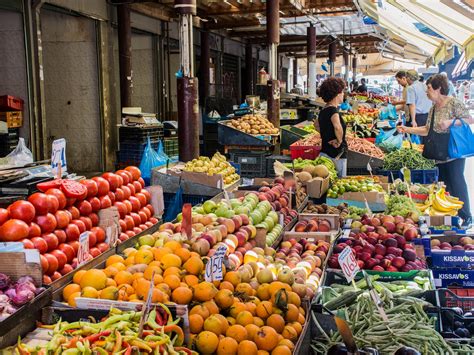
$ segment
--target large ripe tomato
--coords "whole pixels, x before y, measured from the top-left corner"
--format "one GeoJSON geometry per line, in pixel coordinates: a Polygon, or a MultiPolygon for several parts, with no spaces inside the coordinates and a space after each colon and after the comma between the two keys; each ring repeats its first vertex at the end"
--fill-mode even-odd
{"type": "Polygon", "coordinates": [[[36,223],[40,226],[42,233],[48,233],[52,232],[56,229],[57,225],[57,223],[56,219],[54,215],[50,213],[48,213],[45,215],[37,216],[35,219],[35,223],[36,223]]]}
{"type": "Polygon", "coordinates": [[[73,198],[81,200],[86,198],[88,193],[88,191],[86,187],[82,184],[78,182],[79,181],[64,179],[66,180],[62,180],[61,185],[61,189],[64,193],[66,197],[71,198],[73,198]]]}
{"type": "Polygon", "coordinates": [[[100,196],[101,209],[103,209],[108,208],[112,206],[112,202],[109,196],[107,195],[103,196],[100,196]]]}
{"type": "Polygon", "coordinates": [[[8,208],[9,214],[10,214],[10,218],[15,219],[19,219],[27,223],[31,223],[33,220],[35,216],[35,210],[34,206],[30,202],[21,200],[18,200],[11,204],[8,208]]]}
{"type": "MultiPolygon", "coordinates": [[[[75,240],[77,241],[71,241],[66,244],[70,245],[74,250],[76,256],[77,255],[79,248],[80,244],[79,241],[75,240]]],[[[73,258],[73,262],[74,264],[74,259],[76,258],[73,258]]]]}
{"type": "Polygon", "coordinates": [[[46,241],[41,237],[35,237],[30,240],[33,242],[34,246],[35,249],[39,250],[40,254],[42,254],[46,253],[48,249],[48,245],[46,241]]]}
{"type": "Polygon", "coordinates": [[[34,249],[34,243],[29,239],[24,239],[20,241],[23,243],[24,249],[34,249]]]}
{"type": "Polygon", "coordinates": [[[139,226],[142,222],[141,223],[141,218],[139,214],[134,212],[133,212],[129,215],[133,218],[134,224],[135,226],[139,226]]]}
{"type": "Polygon", "coordinates": [[[74,270],[74,268],[69,264],[67,262],[61,270],[59,270],[59,272],[62,276],[66,275],[74,270]]]}
{"type": "Polygon", "coordinates": [[[47,260],[49,265],[49,267],[46,273],[48,275],[52,275],[57,271],[59,263],[58,262],[58,261],[54,255],[46,253],[44,256],[47,260]]]}
{"type": "Polygon", "coordinates": [[[123,200],[128,200],[130,198],[131,194],[130,188],[128,186],[124,185],[121,188],[123,192],[124,195],[123,200]]]}
{"type": "Polygon", "coordinates": [[[61,229],[56,229],[54,232],[54,233],[57,237],[60,244],[65,243],[67,240],[67,236],[65,231],[61,229]]]}
{"type": "Polygon", "coordinates": [[[98,246],[97,247],[100,251],[102,253],[108,250],[109,249],[109,245],[105,243],[100,243],[96,245],[98,246]]]}
{"type": "Polygon", "coordinates": [[[128,228],[127,229],[127,225],[126,222],[122,219],[119,220],[120,230],[122,232],[126,232],[128,228]]]}
{"type": "Polygon", "coordinates": [[[124,192],[122,188],[117,188],[114,194],[115,194],[115,201],[122,201],[124,200],[124,196],[125,196],[124,192]]]}
{"type": "Polygon", "coordinates": [[[80,233],[79,227],[75,224],[69,224],[66,228],[65,230],[68,242],[76,241],[79,239],[80,233]]]}
{"type": "Polygon", "coordinates": [[[86,230],[86,226],[84,222],[78,219],[74,220],[73,221],[72,219],[71,224],[73,224],[77,225],[81,234],[85,232],[86,230]]]}
{"type": "Polygon", "coordinates": [[[94,247],[97,243],[97,237],[95,233],[90,231],[88,235],[89,245],[90,248],[94,247]]]}
{"type": "Polygon", "coordinates": [[[29,233],[29,226],[24,221],[17,219],[11,219],[3,223],[0,227],[0,241],[10,242],[14,241],[18,241],[28,237],[29,233]]]}
{"type": "Polygon", "coordinates": [[[131,202],[132,206],[132,210],[133,212],[137,212],[139,211],[141,207],[140,200],[134,196],[131,196],[129,200],[131,202]]]}
{"type": "Polygon", "coordinates": [[[55,217],[57,222],[57,228],[62,229],[66,227],[70,222],[71,221],[70,214],[63,210],[60,210],[55,213],[55,217]]]}
{"type": "Polygon", "coordinates": [[[94,227],[97,226],[99,222],[99,218],[97,214],[96,213],[92,213],[88,216],[92,223],[93,228],[94,227]]]}
{"type": "Polygon", "coordinates": [[[138,181],[141,185],[143,190],[145,187],[145,182],[143,178],[141,176],[138,180],[138,181]]]}
{"type": "Polygon", "coordinates": [[[145,213],[146,217],[147,215],[147,220],[152,216],[150,210],[148,208],[144,207],[139,211],[145,213]]]}
{"type": "Polygon", "coordinates": [[[66,197],[63,192],[59,189],[58,188],[54,188],[46,191],[47,196],[48,195],[52,195],[56,197],[59,203],[58,209],[63,209],[66,207],[67,201],[66,197]]]}
{"type": "Polygon", "coordinates": [[[74,206],[70,206],[67,210],[71,213],[72,217],[72,219],[78,219],[80,217],[80,213],[79,209],[76,209],[78,208],[74,206]]]}
{"type": "Polygon", "coordinates": [[[124,200],[123,202],[126,206],[127,210],[127,214],[131,213],[132,211],[132,207],[133,209],[132,203],[128,200],[124,200]]]}
{"type": "Polygon", "coordinates": [[[54,256],[55,256],[58,261],[58,270],[60,270],[64,267],[67,262],[67,256],[60,250],[54,250],[50,253],[54,256]]]}
{"type": "Polygon", "coordinates": [[[93,179],[97,184],[98,188],[98,192],[97,195],[100,196],[107,195],[110,189],[109,182],[105,179],[102,177],[93,177],[93,179]]]}
{"type": "Polygon", "coordinates": [[[129,230],[125,232],[129,237],[130,238],[135,236],[136,234],[133,230],[129,230]]]}
{"type": "Polygon", "coordinates": [[[97,184],[94,180],[90,179],[84,179],[86,180],[81,180],[80,183],[87,187],[87,197],[94,197],[96,196],[98,192],[98,188],[97,184]]]}
{"type": "Polygon", "coordinates": [[[49,212],[48,211],[50,206],[49,198],[47,197],[49,196],[44,193],[39,193],[39,192],[33,194],[29,196],[28,201],[33,204],[33,205],[35,209],[35,214],[38,215],[44,215],[49,212]]]}
{"type": "Polygon", "coordinates": [[[117,175],[119,183],[118,186],[119,186],[118,188],[123,185],[123,180],[122,176],[121,176],[117,174],[116,177],[117,175]]]}
{"type": "Polygon", "coordinates": [[[135,188],[135,192],[137,193],[141,192],[142,188],[142,186],[139,181],[134,181],[133,184],[135,188]]]}
{"type": "Polygon", "coordinates": [[[105,231],[100,227],[93,227],[91,230],[91,232],[95,233],[97,239],[97,243],[101,243],[105,241],[106,237],[105,231]]]}
{"type": "Polygon", "coordinates": [[[129,188],[130,192],[130,196],[134,196],[136,192],[135,185],[132,183],[130,183],[126,186],[129,188]]]}
{"type": "Polygon", "coordinates": [[[146,203],[149,203],[151,200],[151,195],[149,191],[145,189],[143,189],[142,188],[141,193],[145,195],[146,199],[146,203]]]}
{"type": "Polygon", "coordinates": [[[125,170],[131,173],[134,181],[138,180],[141,176],[141,172],[140,169],[135,166],[129,166],[125,168],[125,170]]]}
{"type": "Polygon", "coordinates": [[[40,255],[40,260],[43,273],[44,273],[48,270],[49,266],[49,265],[48,261],[44,255],[40,255]]]}
{"type": "Polygon", "coordinates": [[[122,202],[116,202],[115,201],[114,206],[118,208],[117,209],[120,215],[120,218],[124,218],[127,213],[127,209],[126,205],[122,202]]]}
{"type": "Polygon", "coordinates": [[[115,193],[113,192],[109,192],[108,194],[109,200],[110,198],[112,205],[115,201],[115,193]]]}
{"type": "Polygon", "coordinates": [[[48,251],[50,252],[54,250],[58,247],[59,243],[59,241],[57,237],[54,233],[46,233],[41,236],[46,242],[48,246],[48,251]]]}
{"type": "Polygon", "coordinates": [[[41,229],[36,223],[32,222],[31,222],[29,227],[29,231],[28,238],[39,237],[41,234],[41,229]]]}
{"type": "Polygon", "coordinates": [[[100,201],[98,197],[92,197],[88,199],[88,201],[91,205],[93,213],[99,211],[101,206],[100,201]]]}
{"type": "Polygon", "coordinates": [[[110,172],[107,172],[103,174],[102,177],[108,181],[110,189],[110,191],[114,191],[120,186],[119,182],[120,183],[118,175],[115,174],[110,172]]]}
{"type": "Polygon", "coordinates": [[[124,220],[126,224],[127,228],[127,230],[132,230],[135,226],[134,219],[130,215],[126,215],[128,216],[125,216],[124,220]]]}
{"type": "Polygon", "coordinates": [[[133,180],[133,178],[130,173],[124,170],[119,170],[115,173],[120,176],[121,176],[123,181],[123,185],[126,185],[133,180]]]}
{"type": "Polygon", "coordinates": [[[56,196],[52,195],[47,195],[48,197],[48,212],[54,214],[59,208],[59,202],[56,196]]]}
{"type": "Polygon", "coordinates": [[[69,207],[74,205],[76,201],[76,199],[74,198],[66,198],[66,206],[69,207]]]}
{"type": "MultiPolygon", "coordinates": [[[[146,195],[141,192],[138,193],[134,196],[139,200],[140,204],[141,207],[139,208],[146,206],[147,202],[147,198],[146,195]]],[[[133,202],[132,203],[133,205],[133,202]]]]}
{"type": "Polygon", "coordinates": [[[151,204],[147,204],[145,207],[150,211],[152,216],[154,216],[154,209],[152,205],[151,204]]]}
{"type": "Polygon", "coordinates": [[[60,250],[66,255],[68,264],[69,263],[71,263],[76,254],[73,247],[71,245],[64,243],[60,244],[58,247],[59,251],[60,250]]]}
{"type": "Polygon", "coordinates": [[[9,211],[7,209],[1,208],[0,209],[0,226],[4,223],[9,219],[9,211]]]}
{"type": "Polygon", "coordinates": [[[146,213],[141,210],[138,213],[138,214],[140,217],[141,223],[145,223],[148,219],[148,217],[146,213]]]}
{"type": "Polygon", "coordinates": [[[90,230],[93,227],[92,222],[90,218],[85,216],[82,216],[78,219],[81,221],[85,224],[86,228],[86,230],[90,230]]]}
{"type": "Polygon", "coordinates": [[[83,200],[76,204],[76,205],[79,210],[81,216],[85,216],[89,215],[93,211],[91,203],[86,200],[83,200]]]}
{"type": "Polygon", "coordinates": [[[60,188],[62,180],[63,179],[55,179],[49,181],[38,183],[36,186],[39,191],[44,192],[45,192],[50,189],[56,188],[60,188]]]}

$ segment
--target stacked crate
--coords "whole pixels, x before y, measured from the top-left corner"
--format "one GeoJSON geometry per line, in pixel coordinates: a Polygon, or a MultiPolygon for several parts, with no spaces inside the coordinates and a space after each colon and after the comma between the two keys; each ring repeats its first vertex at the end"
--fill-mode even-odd
{"type": "Polygon", "coordinates": [[[9,95],[0,96],[0,121],[6,122],[8,129],[7,133],[0,134],[0,156],[2,157],[10,153],[15,148],[18,143],[19,137],[19,129],[23,123],[23,109],[24,103],[22,99],[9,95]]]}

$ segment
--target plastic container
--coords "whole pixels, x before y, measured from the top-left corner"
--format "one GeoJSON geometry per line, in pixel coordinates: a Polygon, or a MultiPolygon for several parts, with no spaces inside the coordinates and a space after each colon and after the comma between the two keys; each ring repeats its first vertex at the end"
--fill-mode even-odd
{"type": "Polygon", "coordinates": [[[0,96],[0,111],[23,111],[24,103],[23,99],[16,97],[8,95],[3,95],[5,96],[0,96]]]}
{"type": "Polygon", "coordinates": [[[267,163],[266,158],[271,154],[265,151],[230,151],[230,161],[235,163],[240,164],[240,176],[248,178],[261,177],[267,177],[267,163]]]}
{"type": "Polygon", "coordinates": [[[453,307],[457,307],[461,308],[465,312],[469,311],[474,308],[474,289],[458,288],[452,288],[448,289],[437,289],[440,306],[443,307],[447,307],[451,308],[453,307]]]}
{"type": "Polygon", "coordinates": [[[290,151],[291,157],[293,160],[299,158],[312,160],[316,159],[319,155],[321,150],[321,146],[303,146],[295,145],[295,143],[293,143],[290,147],[290,151]]]}
{"type": "Polygon", "coordinates": [[[178,141],[178,137],[174,137],[172,138],[165,138],[163,141],[164,147],[164,151],[169,157],[173,157],[178,156],[179,152],[178,141]]]}
{"type": "MultiPolygon", "coordinates": [[[[438,181],[439,172],[437,168],[433,169],[427,170],[410,170],[411,174],[411,182],[413,183],[426,184],[430,184],[438,181]]],[[[387,176],[390,183],[395,179],[399,179],[404,180],[403,173],[399,170],[380,170],[377,172],[381,175],[387,176]],[[393,175],[393,179],[392,178],[393,175]]]]}
{"type": "Polygon", "coordinates": [[[119,143],[125,142],[136,143],[146,143],[148,137],[153,141],[161,140],[164,134],[162,126],[144,127],[134,127],[121,126],[119,129],[119,143]]]}
{"type": "Polygon", "coordinates": [[[21,111],[12,111],[10,112],[0,112],[0,120],[5,121],[6,121],[8,128],[18,128],[22,126],[23,122],[23,112],[21,111]]]}

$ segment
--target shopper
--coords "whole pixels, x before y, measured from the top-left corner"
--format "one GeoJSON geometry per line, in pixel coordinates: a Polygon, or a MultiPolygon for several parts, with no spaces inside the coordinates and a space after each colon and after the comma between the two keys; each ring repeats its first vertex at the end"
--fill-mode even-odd
{"type": "Polygon", "coordinates": [[[366,79],[364,78],[361,79],[361,83],[357,88],[357,92],[362,93],[367,93],[367,89],[368,91],[366,84],[366,79]]]}
{"type": "Polygon", "coordinates": [[[393,103],[396,107],[397,111],[401,111],[405,113],[406,123],[411,126],[411,122],[409,120],[409,112],[407,104],[406,106],[407,95],[408,81],[407,83],[406,71],[400,71],[396,73],[395,78],[400,86],[402,86],[402,96],[401,100],[393,103]]]}
{"type": "MultiPolygon", "coordinates": [[[[408,70],[406,76],[407,82],[409,85],[407,89],[407,93],[406,102],[409,110],[410,120],[413,127],[421,126],[425,126],[426,124],[428,113],[431,107],[431,102],[426,93],[425,85],[422,82],[418,81],[418,73],[413,70],[408,70]]],[[[422,136],[421,142],[424,143],[422,136]]]]}
{"type": "Polygon", "coordinates": [[[322,141],[322,147],[321,154],[332,159],[335,164],[339,177],[346,177],[347,169],[347,143],[345,139],[346,131],[346,125],[338,111],[338,107],[344,101],[344,94],[345,84],[342,78],[329,77],[320,85],[320,95],[326,105],[320,112],[318,118],[319,128],[322,141]]]}
{"type": "MultiPolygon", "coordinates": [[[[427,82],[427,94],[433,105],[430,109],[426,125],[412,128],[404,126],[397,128],[400,132],[427,136],[431,128],[437,133],[449,135],[449,128],[453,122],[453,118],[458,118],[462,119],[470,124],[474,123],[463,103],[457,99],[449,96],[449,84],[446,76],[440,74],[430,77],[427,82]]],[[[459,212],[459,216],[464,220],[463,225],[468,225],[472,222],[467,185],[464,175],[465,159],[452,159],[446,158],[446,160],[436,162],[439,170],[439,180],[445,183],[447,191],[453,196],[457,197],[465,203],[463,207],[459,212]]],[[[445,157],[448,157],[447,150],[448,150],[447,141],[441,140],[435,143],[438,149],[446,151],[445,157]]],[[[461,124],[458,120],[457,124],[461,124]]],[[[425,149],[429,148],[425,145],[425,149]]]]}

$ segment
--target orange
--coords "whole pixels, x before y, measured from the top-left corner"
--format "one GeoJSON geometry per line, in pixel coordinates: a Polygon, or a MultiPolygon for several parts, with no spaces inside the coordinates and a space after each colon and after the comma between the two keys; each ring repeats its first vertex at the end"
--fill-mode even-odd
{"type": "Polygon", "coordinates": [[[134,281],[138,279],[143,278],[143,274],[142,272],[138,272],[133,274],[133,279],[134,281]]]}
{"type": "Polygon", "coordinates": [[[225,332],[223,332],[222,322],[219,318],[214,315],[209,316],[204,322],[204,330],[213,332],[215,334],[219,336],[220,335],[224,333],[225,335],[225,332]]]}
{"type": "Polygon", "coordinates": [[[183,277],[183,281],[189,286],[193,286],[198,284],[199,282],[199,280],[197,276],[193,275],[187,275],[183,277]]]}
{"type": "Polygon", "coordinates": [[[225,334],[229,326],[229,323],[227,319],[221,314],[214,314],[213,316],[218,318],[221,321],[222,329],[223,330],[222,333],[225,334]]]}
{"type": "Polygon", "coordinates": [[[155,248],[153,251],[155,261],[161,261],[161,260],[164,255],[171,254],[172,252],[172,250],[168,248],[164,247],[159,247],[161,248],[155,248]]]}
{"type": "Polygon", "coordinates": [[[211,283],[207,282],[202,282],[197,285],[193,286],[194,297],[194,300],[201,302],[208,301],[214,298],[214,297],[218,291],[216,287],[211,283]]]}
{"type": "Polygon", "coordinates": [[[301,300],[298,294],[294,292],[289,292],[288,297],[288,299],[289,303],[293,304],[298,307],[302,306],[301,305],[301,300]]]}
{"type": "Polygon", "coordinates": [[[183,263],[187,261],[190,257],[191,255],[189,250],[185,248],[181,248],[181,247],[176,250],[175,251],[175,256],[176,254],[180,258],[183,263]]]}
{"type": "Polygon", "coordinates": [[[273,306],[271,302],[267,301],[263,301],[258,305],[256,307],[256,315],[261,318],[263,319],[267,319],[273,312],[272,310],[273,306]]]}
{"type": "Polygon", "coordinates": [[[163,283],[159,284],[155,287],[157,288],[163,292],[164,293],[168,295],[171,295],[171,288],[166,283],[163,283]]]}
{"type": "Polygon", "coordinates": [[[101,299],[116,300],[118,299],[119,290],[117,287],[113,286],[110,286],[105,288],[100,292],[100,296],[99,296],[101,299]]]}
{"type": "Polygon", "coordinates": [[[296,342],[298,337],[298,335],[295,329],[292,327],[288,325],[286,327],[285,325],[283,332],[282,330],[281,335],[286,339],[288,339],[292,341],[292,342],[296,342]]]}
{"type": "Polygon", "coordinates": [[[110,278],[107,278],[106,287],[113,286],[117,286],[117,284],[114,279],[110,278]]]}
{"type": "Polygon", "coordinates": [[[214,299],[217,305],[222,309],[226,309],[230,307],[234,303],[234,299],[233,292],[229,290],[225,289],[218,291],[215,296],[214,299]]]}
{"type": "Polygon", "coordinates": [[[264,326],[256,333],[254,340],[259,350],[265,350],[270,352],[271,351],[277,346],[278,342],[278,334],[272,327],[264,326]]]}
{"type": "Polygon", "coordinates": [[[293,304],[288,304],[288,308],[285,316],[285,320],[288,322],[293,322],[298,320],[298,317],[300,313],[298,307],[293,304]]]}
{"type": "Polygon", "coordinates": [[[172,293],[172,300],[178,304],[183,304],[181,305],[187,304],[191,301],[193,296],[192,292],[189,288],[185,287],[177,287],[172,293]]]}
{"type": "Polygon", "coordinates": [[[241,283],[241,277],[239,273],[235,271],[229,271],[231,272],[227,272],[224,277],[224,281],[228,281],[229,282],[235,287],[237,287],[237,285],[241,283]]]}
{"type": "Polygon", "coordinates": [[[146,299],[148,295],[149,289],[151,285],[151,282],[143,278],[139,279],[137,279],[133,286],[137,295],[139,299],[146,300],[146,299]]]}
{"type": "Polygon", "coordinates": [[[183,267],[186,272],[193,275],[200,275],[200,274],[204,268],[204,264],[201,258],[201,257],[192,256],[184,263],[183,267]]]}
{"type": "Polygon", "coordinates": [[[158,261],[155,260],[153,261],[152,262],[147,265],[149,266],[155,266],[160,267],[161,265],[162,264],[158,261]]]}
{"type": "Polygon", "coordinates": [[[260,329],[257,325],[253,324],[249,324],[245,326],[245,328],[247,331],[248,337],[247,335],[247,340],[253,341],[254,338],[256,334],[259,330],[260,329]]]}
{"type": "Polygon", "coordinates": [[[156,303],[158,302],[162,303],[167,302],[168,298],[166,294],[157,288],[153,288],[152,293],[152,303],[156,303]]]}
{"type": "Polygon", "coordinates": [[[204,322],[203,318],[198,314],[193,314],[189,316],[190,332],[196,334],[201,332],[203,328],[204,322]]]}
{"type": "Polygon", "coordinates": [[[99,294],[99,290],[98,292],[95,288],[88,286],[83,289],[82,289],[81,293],[81,297],[94,298],[98,298],[99,294]]]}
{"type": "Polygon", "coordinates": [[[78,284],[74,284],[74,283],[66,286],[63,290],[63,299],[67,302],[70,296],[75,293],[79,292],[80,294],[81,290],[81,288],[78,284]]]}
{"type": "Polygon", "coordinates": [[[163,272],[162,276],[165,277],[169,275],[173,275],[180,276],[181,274],[181,269],[180,269],[177,267],[170,267],[163,272]]]}
{"type": "Polygon", "coordinates": [[[285,345],[278,345],[272,350],[271,355],[291,355],[292,353],[292,352],[289,347],[288,347],[285,345]]]}
{"type": "Polygon", "coordinates": [[[254,316],[256,314],[256,310],[257,304],[252,302],[247,302],[246,305],[248,311],[254,316]]]}
{"type": "Polygon", "coordinates": [[[80,281],[82,277],[86,272],[86,270],[80,270],[76,272],[73,277],[73,282],[77,284],[80,284],[80,281]]]}
{"type": "Polygon", "coordinates": [[[213,354],[217,349],[219,343],[219,339],[217,335],[209,331],[204,331],[200,333],[199,333],[194,340],[194,344],[195,344],[198,351],[202,354],[213,354]]]}
{"type": "Polygon", "coordinates": [[[238,344],[236,340],[230,337],[223,337],[219,342],[219,344],[217,350],[217,355],[233,355],[237,354],[238,346],[238,344]]]}
{"type": "Polygon", "coordinates": [[[102,270],[94,269],[90,269],[85,272],[80,281],[80,283],[81,289],[86,287],[89,286],[94,288],[97,290],[101,290],[105,288],[106,286],[107,281],[107,277],[103,271],[102,270]]]}
{"type": "Polygon", "coordinates": [[[118,285],[127,284],[131,284],[133,281],[133,276],[130,272],[126,271],[120,271],[115,275],[114,279],[117,284],[118,285]]]}
{"type": "Polygon", "coordinates": [[[277,333],[281,333],[285,327],[285,322],[284,318],[280,315],[276,314],[272,314],[267,318],[266,323],[267,326],[271,327],[276,330],[277,333]]]}
{"type": "Polygon", "coordinates": [[[120,270],[113,266],[106,267],[103,271],[107,277],[112,278],[116,277],[115,276],[120,270]]]}
{"type": "Polygon", "coordinates": [[[217,314],[219,313],[219,309],[215,302],[211,300],[212,301],[207,301],[202,304],[204,306],[209,310],[210,315],[217,314]]]}
{"type": "Polygon", "coordinates": [[[254,317],[254,324],[258,326],[259,327],[261,327],[265,325],[265,324],[264,320],[258,317],[254,317]]]}
{"type": "Polygon", "coordinates": [[[118,263],[123,263],[125,261],[123,257],[119,255],[115,254],[107,258],[106,263],[106,267],[110,266],[115,263],[120,262],[118,263]]]}
{"type": "Polygon", "coordinates": [[[258,350],[257,355],[269,355],[271,354],[267,351],[263,350],[258,350]]]}
{"type": "Polygon", "coordinates": [[[295,346],[294,343],[287,339],[284,339],[279,341],[278,345],[284,345],[288,347],[292,352],[295,346]]]}
{"type": "Polygon", "coordinates": [[[289,325],[294,328],[297,333],[298,337],[302,332],[302,325],[300,323],[296,321],[297,322],[291,322],[289,325]]]}
{"type": "Polygon", "coordinates": [[[245,341],[240,342],[238,346],[238,350],[237,354],[240,355],[256,355],[258,354],[258,350],[257,346],[254,342],[247,340],[243,340],[245,341]]]}
{"type": "Polygon", "coordinates": [[[137,251],[138,252],[134,255],[135,263],[136,264],[147,264],[151,263],[154,259],[154,256],[152,251],[147,249],[141,249],[137,251]]]}
{"type": "Polygon", "coordinates": [[[244,303],[239,302],[235,302],[230,308],[230,310],[229,314],[234,318],[236,318],[238,314],[246,310],[246,307],[244,303]]]}
{"type": "Polygon", "coordinates": [[[245,326],[249,324],[253,324],[254,320],[252,315],[251,313],[247,311],[243,311],[238,314],[236,318],[236,323],[241,325],[245,327],[245,326]]]}
{"type": "Polygon", "coordinates": [[[269,290],[270,286],[268,283],[264,283],[264,284],[259,285],[257,289],[257,296],[261,301],[265,300],[269,300],[271,296],[269,290]]]}
{"type": "Polygon", "coordinates": [[[201,316],[204,319],[208,318],[210,314],[208,309],[205,306],[201,305],[196,305],[189,311],[189,315],[197,314],[201,316]]]}
{"type": "Polygon", "coordinates": [[[180,248],[182,248],[182,246],[180,242],[173,240],[167,241],[164,245],[165,248],[168,248],[172,250],[172,253],[174,253],[180,248]]]}
{"type": "Polygon", "coordinates": [[[297,319],[298,323],[300,323],[302,325],[304,325],[306,321],[305,317],[300,313],[298,317],[298,321],[297,319]]]}
{"type": "Polygon", "coordinates": [[[119,289],[122,289],[126,291],[127,295],[131,295],[135,293],[135,291],[133,287],[131,285],[127,284],[124,284],[120,285],[119,289]]]}
{"type": "Polygon", "coordinates": [[[163,270],[164,269],[165,270],[171,267],[177,267],[177,268],[181,267],[182,262],[178,255],[173,254],[167,254],[163,256],[161,260],[163,270]]]}
{"type": "Polygon", "coordinates": [[[162,279],[161,275],[162,273],[162,271],[160,267],[155,265],[154,266],[148,265],[144,271],[143,274],[144,278],[150,281],[151,281],[152,276],[154,273],[154,282],[155,284],[160,283],[156,281],[162,279]],[[156,277],[159,276],[158,278],[156,277]]]}
{"type": "Polygon", "coordinates": [[[230,282],[226,281],[222,281],[219,286],[219,289],[222,290],[226,289],[229,290],[233,292],[234,291],[234,287],[230,282]]]}
{"type": "Polygon", "coordinates": [[[125,259],[124,264],[127,266],[131,266],[135,264],[135,260],[134,256],[130,256],[125,259]]]}
{"type": "Polygon", "coordinates": [[[167,275],[163,280],[163,282],[169,286],[171,290],[173,290],[179,287],[181,282],[180,278],[178,276],[174,275],[167,275]]]}
{"type": "Polygon", "coordinates": [[[227,329],[226,336],[234,339],[239,343],[247,339],[248,336],[247,331],[243,326],[236,324],[232,325],[227,329]]]}
{"type": "Polygon", "coordinates": [[[75,292],[71,294],[70,294],[68,298],[68,304],[72,307],[77,307],[76,300],[77,297],[81,297],[81,292],[75,292]]]}
{"type": "Polygon", "coordinates": [[[238,292],[243,293],[250,297],[251,296],[252,296],[254,291],[251,285],[247,283],[241,283],[236,286],[235,291],[238,292]]]}

